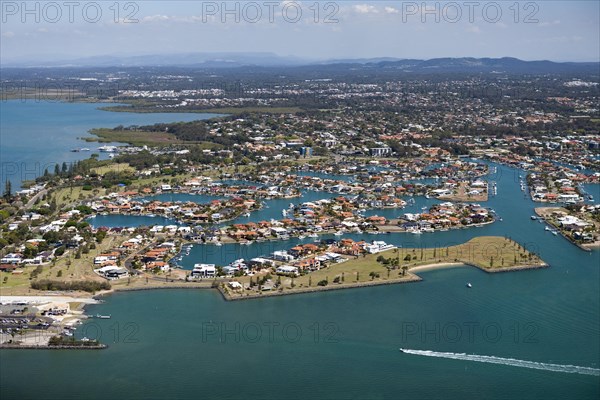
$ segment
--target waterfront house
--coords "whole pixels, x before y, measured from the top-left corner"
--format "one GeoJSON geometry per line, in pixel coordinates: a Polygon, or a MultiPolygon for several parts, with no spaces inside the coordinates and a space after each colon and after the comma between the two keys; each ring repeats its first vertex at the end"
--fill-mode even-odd
{"type": "Polygon", "coordinates": [[[272,254],[272,259],[278,261],[288,262],[293,260],[296,258],[295,257],[287,252],[288,251],[282,250],[284,251],[274,251],[272,254]]]}
{"type": "Polygon", "coordinates": [[[286,265],[282,265],[284,266],[281,266],[276,269],[276,273],[286,275],[292,275],[297,276],[298,274],[298,267],[286,265]]]}
{"type": "Polygon", "coordinates": [[[216,269],[215,264],[195,264],[190,276],[193,278],[208,278],[215,277],[216,275],[216,269]]]}
{"type": "Polygon", "coordinates": [[[123,278],[129,276],[127,269],[118,267],[115,265],[107,265],[95,270],[99,274],[110,280],[118,279],[123,278]]]}

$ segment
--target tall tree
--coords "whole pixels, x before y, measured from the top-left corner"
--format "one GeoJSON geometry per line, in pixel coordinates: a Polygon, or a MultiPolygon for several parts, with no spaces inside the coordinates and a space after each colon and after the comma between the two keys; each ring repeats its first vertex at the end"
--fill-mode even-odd
{"type": "Polygon", "coordinates": [[[5,199],[9,200],[12,196],[12,184],[10,180],[8,179],[7,179],[5,184],[5,188],[4,193],[3,195],[5,199]]]}

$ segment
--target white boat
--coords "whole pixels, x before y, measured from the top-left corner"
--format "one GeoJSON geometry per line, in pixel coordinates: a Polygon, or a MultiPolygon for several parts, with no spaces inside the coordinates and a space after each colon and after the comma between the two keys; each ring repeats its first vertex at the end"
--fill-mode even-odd
{"type": "Polygon", "coordinates": [[[308,237],[313,238],[318,238],[318,234],[314,233],[312,233],[308,235],[308,237]]]}
{"type": "Polygon", "coordinates": [[[415,229],[416,230],[411,230],[410,233],[418,235],[422,234],[421,230],[415,229]]]}
{"type": "Polygon", "coordinates": [[[471,283],[467,283],[466,286],[468,288],[472,288],[472,284],[471,283]]]}
{"type": "Polygon", "coordinates": [[[244,216],[246,217],[250,217],[251,214],[248,212],[249,213],[245,213],[244,216]]]}
{"type": "Polygon", "coordinates": [[[545,228],[545,231],[550,231],[550,229],[547,225],[545,228]]]}
{"type": "Polygon", "coordinates": [[[305,235],[301,235],[297,237],[301,240],[303,240],[307,237],[305,235]]]}
{"type": "Polygon", "coordinates": [[[336,236],[342,236],[343,234],[343,232],[342,231],[338,231],[333,234],[336,236]]]}
{"type": "Polygon", "coordinates": [[[220,242],[215,242],[215,245],[217,246],[221,246],[224,245],[220,242]]]}
{"type": "Polygon", "coordinates": [[[110,319],[111,317],[111,315],[104,315],[96,314],[96,318],[103,319],[110,319]]]}
{"type": "Polygon", "coordinates": [[[532,219],[530,220],[537,220],[537,217],[532,215],[530,218],[532,219]]]}
{"type": "Polygon", "coordinates": [[[556,236],[558,233],[557,231],[552,231],[552,234],[556,236]]]}

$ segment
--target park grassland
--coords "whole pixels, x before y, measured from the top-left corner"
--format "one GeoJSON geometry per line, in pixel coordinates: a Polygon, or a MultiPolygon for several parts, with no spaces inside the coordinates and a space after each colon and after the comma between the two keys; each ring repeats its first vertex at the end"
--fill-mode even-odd
{"type": "MultiPolygon", "coordinates": [[[[220,287],[226,299],[230,300],[328,290],[387,284],[412,282],[422,280],[416,273],[419,269],[466,265],[475,267],[487,272],[503,272],[526,269],[542,268],[548,266],[537,255],[530,252],[516,242],[504,237],[477,237],[463,244],[448,247],[426,248],[400,248],[353,258],[341,263],[332,265],[314,272],[293,278],[287,277],[273,277],[281,281],[281,287],[275,291],[261,292],[245,290],[233,291],[225,285],[220,287]],[[328,282],[324,287],[317,284],[322,281],[328,282]],[[390,261],[386,265],[380,257],[390,261]]],[[[248,283],[251,277],[243,277],[234,279],[242,283],[248,283]]]]}
{"type": "Polygon", "coordinates": [[[90,172],[100,175],[104,175],[109,172],[120,173],[127,173],[134,174],[136,170],[127,163],[112,163],[97,167],[91,168],[90,172]]]}
{"type": "MultiPolygon", "coordinates": [[[[96,249],[90,249],[88,253],[83,253],[80,258],[76,258],[76,252],[72,251],[68,251],[64,256],[51,263],[41,266],[41,272],[35,276],[34,271],[39,267],[33,265],[20,268],[23,272],[22,274],[10,274],[4,273],[0,274],[2,281],[0,281],[0,293],[5,296],[10,295],[35,295],[41,293],[31,288],[31,280],[44,280],[44,279],[61,282],[90,281],[104,282],[106,280],[93,272],[94,265],[93,261],[95,257],[118,246],[128,238],[124,235],[110,235],[99,244],[96,244],[96,249]]],[[[89,297],[89,294],[81,293],[82,296],[89,297]]]]}

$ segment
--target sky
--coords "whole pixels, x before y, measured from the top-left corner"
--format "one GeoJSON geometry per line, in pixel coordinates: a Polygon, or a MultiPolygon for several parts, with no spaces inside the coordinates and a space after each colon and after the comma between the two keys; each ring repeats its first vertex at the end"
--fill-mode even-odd
{"type": "Polygon", "coordinates": [[[21,60],[65,60],[93,56],[228,52],[270,52],[283,56],[292,56],[310,60],[385,57],[427,59],[441,57],[515,57],[526,60],[579,61],[600,61],[600,1],[458,1],[454,2],[390,1],[227,1],[177,1],[155,0],[136,1],[100,0],[12,1],[0,0],[0,62],[5,64],[21,60]]]}

